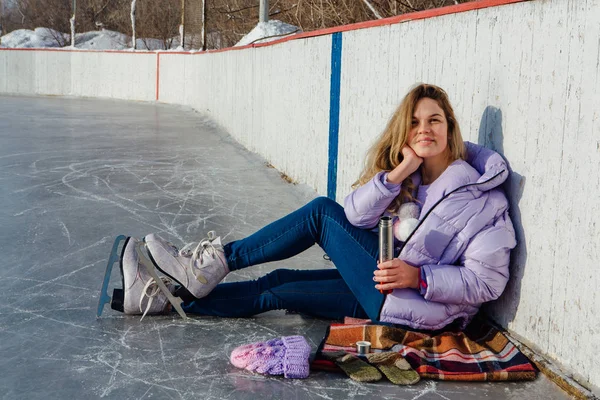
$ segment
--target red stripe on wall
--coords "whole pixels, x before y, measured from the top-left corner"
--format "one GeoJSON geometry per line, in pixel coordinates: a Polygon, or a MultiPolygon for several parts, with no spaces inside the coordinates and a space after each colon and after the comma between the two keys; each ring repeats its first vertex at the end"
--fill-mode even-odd
{"type": "Polygon", "coordinates": [[[526,2],[535,0],[478,0],[472,2],[428,10],[404,14],[388,18],[363,22],[337,27],[329,28],[298,34],[267,43],[253,44],[245,46],[233,47],[202,52],[165,52],[143,51],[101,50],[76,50],[64,48],[60,49],[52,48],[0,48],[0,51],[36,51],[59,52],[77,52],[100,53],[135,54],[149,54],[154,53],[157,55],[156,64],[156,101],[159,101],[160,91],[160,55],[183,54],[191,55],[198,54],[214,53],[228,51],[240,50],[255,47],[261,47],[270,46],[289,41],[332,34],[338,32],[343,32],[400,23],[415,20],[424,19],[486,8],[494,7],[516,3],[526,2]]]}
{"type": "MultiPolygon", "coordinates": [[[[388,18],[369,21],[312,31],[298,34],[267,43],[253,44],[245,46],[233,47],[202,52],[164,52],[161,54],[188,54],[186,55],[213,53],[245,49],[253,47],[262,47],[269,46],[289,41],[332,34],[333,33],[350,31],[405,22],[410,21],[430,18],[486,8],[494,7],[516,3],[526,2],[535,0],[478,0],[472,2],[428,10],[404,14],[388,18]]],[[[38,51],[71,52],[75,51],[82,52],[91,52],[93,53],[104,52],[126,54],[145,54],[154,53],[150,51],[95,50],[48,49],[46,48],[0,48],[0,51],[38,51]]],[[[158,82],[157,84],[157,99],[158,97],[158,82]]]]}
{"type": "Polygon", "coordinates": [[[64,48],[0,48],[0,51],[33,51],[56,52],[62,52],[69,53],[73,52],[96,53],[106,53],[129,54],[152,54],[156,51],[141,51],[137,50],[133,51],[117,50],[99,50],[77,49],[71,49],[66,47],[64,48]]]}
{"type": "Polygon", "coordinates": [[[332,34],[338,32],[344,32],[374,27],[395,24],[415,20],[431,18],[486,8],[494,7],[516,3],[526,2],[535,0],[478,0],[472,2],[456,5],[404,14],[392,17],[329,28],[302,33],[265,43],[252,44],[244,46],[221,49],[195,53],[193,54],[202,54],[244,49],[254,47],[262,47],[269,46],[293,40],[308,38],[332,34]]]}
{"type": "Polygon", "coordinates": [[[469,11],[523,2],[534,1],[532,0],[479,0],[473,2],[427,10],[409,13],[387,18],[362,22],[303,33],[295,35],[271,42],[249,45],[244,47],[261,47],[281,43],[286,41],[312,37],[326,35],[338,32],[344,32],[374,27],[395,24],[410,21],[430,18],[469,11]]]}

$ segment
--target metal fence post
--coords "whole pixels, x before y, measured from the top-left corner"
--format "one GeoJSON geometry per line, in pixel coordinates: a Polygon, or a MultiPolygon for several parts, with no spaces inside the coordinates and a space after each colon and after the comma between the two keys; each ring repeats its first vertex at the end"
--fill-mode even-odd
{"type": "Polygon", "coordinates": [[[202,43],[201,47],[202,51],[206,51],[206,31],[205,27],[206,21],[206,0],[201,0],[202,2],[202,9],[201,14],[202,12],[201,21],[202,26],[201,31],[201,39],[202,43]]]}
{"type": "Polygon", "coordinates": [[[131,3],[131,43],[134,50],[138,49],[137,48],[137,39],[135,36],[135,12],[137,0],[132,0],[131,3]]]}
{"type": "Polygon", "coordinates": [[[4,33],[4,27],[3,23],[4,19],[4,0],[0,0],[0,46],[2,42],[2,37],[4,33]]]}
{"type": "Polygon", "coordinates": [[[131,13],[130,18],[131,16],[132,30],[132,46],[135,51],[137,49],[136,28],[136,1],[138,0],[132,0],[131,7],[131,13]]]}
{"type": "Polygon", "coordinates": [[[260,0],[259,17],[259,22],[268,22],[269,18],[269,4],[268,0],[260,0]]]}
{"type": "Polygon", "coordinates": [[[76,11],[76,0],[72,0],[72,12],[73,12],[72,16],[70,20],[71,36],[71,47],[75,49],[75,31],[76,11]]]}
{"type": "Polygon", "coordinates": [[[180,36],[180,45],[184,50],[185,48],[185,0],[181,0],[181,6],[182,10],[181,15],[180,36]]]}

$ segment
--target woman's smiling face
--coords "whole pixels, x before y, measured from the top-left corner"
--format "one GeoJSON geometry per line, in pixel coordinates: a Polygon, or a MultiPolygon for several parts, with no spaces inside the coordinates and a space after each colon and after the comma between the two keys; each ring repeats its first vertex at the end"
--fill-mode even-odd
{"type": "Polygon", "coordinates": [[[411,129],[408,138],[408,144],[418,156],[424,159],[440,157],[440,159],[447,157],[448,147],[448,124],[443,110],[434,99],[426,98],[421,98],[416,105],[412,120],[411,129]]]}

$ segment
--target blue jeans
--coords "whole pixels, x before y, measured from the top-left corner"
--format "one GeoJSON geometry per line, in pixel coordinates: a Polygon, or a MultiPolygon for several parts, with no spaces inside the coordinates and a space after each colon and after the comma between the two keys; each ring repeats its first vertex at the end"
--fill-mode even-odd
{"type": "Polygon", "coordinates": [[[376,268],[378,253],[378,236],[373,232],[355,227],[347,219],[343,209],[337,202],[321,196],[294,212],[272,223],[246,238],[226,244],[224,250],[230,270],[237,270],[255,265],[289,258],[317,244],[325,251],[337,269],[311,270],[298,270],[278,269],[256,280],[220,284],[206,297],[183,303],[185,312],[224,317],[245,317],[272,310],[283,309],[313,316],[331,319],[340,319],[347,316],[377,320],[385,296],[374,287],[373,272],[376,268]]]}

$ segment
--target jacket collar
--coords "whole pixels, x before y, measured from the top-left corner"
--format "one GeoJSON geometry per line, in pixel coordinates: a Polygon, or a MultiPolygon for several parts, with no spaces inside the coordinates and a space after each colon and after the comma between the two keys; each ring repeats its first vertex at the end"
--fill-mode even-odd
{"type": "MultiPolygon", "coordinates": [[[[476,189],[482,191],[488,191],[497,187],[503,183],[508,178],[509,172],[508,166],[506,162],[500,154],[483,146],[469,142],[465,142],[466,152],[466,157],[465,161],[469,164],[481,175],[477,181],[471,183],[477,183],[476,189]]],[[[421,183],[421,176],[420,169],[411,175],[413,183],[417,188],[421,183]]],[[[450,171],[447,169],[438,179],[443,178],[444,175],[448,175],[450,171]]]]}
{"type": "Polygon", "coordinates": [[[470,165],[478,171],[481,175],[477,182],[479,184],[477,188],[481,191],[487,191],[497,187],[508,179],[509,171],[508,164],[500,154],[483,146],[469,142],[465,142],[466,152],[467,153],[466,160],[470,165]]]}

